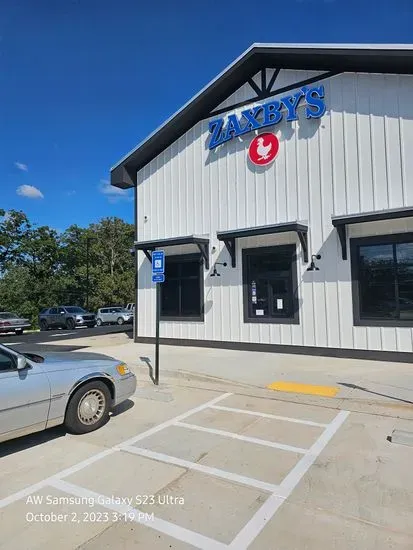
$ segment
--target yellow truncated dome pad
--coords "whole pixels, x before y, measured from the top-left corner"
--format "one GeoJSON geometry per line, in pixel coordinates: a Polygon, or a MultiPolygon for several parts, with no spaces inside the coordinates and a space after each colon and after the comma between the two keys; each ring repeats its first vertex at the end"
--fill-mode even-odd
{"type": "Polygon", "coordinates": [[[284,392],[300,393],[307,394],[324,396],[329,397],[334,397],[339,392],[339,388],[332,386],[323,386],[308,384],[304,384],[295,382],[283,381],[277,381],[268,385],[267,388],[273,390],[284,392]]]}

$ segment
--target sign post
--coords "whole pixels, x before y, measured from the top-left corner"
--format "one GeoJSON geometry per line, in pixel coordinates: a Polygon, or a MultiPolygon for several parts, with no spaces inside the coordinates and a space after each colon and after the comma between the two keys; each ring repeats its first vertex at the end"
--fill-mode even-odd
{"type": "Polygon", "coordinates": [[[159,385],[159,335],[160,317],[161,301],[160,290],[161,292],[160,284],[164,282],[165,278],[164,271],[165,273],[165,255],[164,251],[152,251],[152,282],[156,284],[156,319],[155,342],[155,372],[154,381],[155,385],[159,385]]]}

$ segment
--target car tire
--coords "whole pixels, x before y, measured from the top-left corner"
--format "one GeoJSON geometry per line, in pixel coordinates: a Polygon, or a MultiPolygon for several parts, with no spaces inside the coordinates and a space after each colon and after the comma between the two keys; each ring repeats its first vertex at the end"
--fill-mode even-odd
{"type": "Polygon", "coordinates": [[[40,322],[40,331],[45,331],[49,330],[49,328],[48,324],[46,320],[42,319],[40,322]]]}
{"type": "Polygon", "coordinates": [[[15,334],[20,336],[21,335],[23,334],[23,329],[16,329],[15,332],[15,334]]]}
{"type": "Polygon", "coordinates": [[[108,421],[111,402],[111,397],[110,392],[107,386],[104,382],[97,380],[86,383],[73,394],[70,400],[66,410],[64,425],[69,432],[76,434],[88,433],[101,427],[108,421]]]}
{"type": "Polygon", "coordinates": [[[68,318],[66,322],[66,328],[69,330],[73,330],[75,327],[75,322],[72,318],[68,318]]]}
{"type": "Polygon", "coordinates": [[[96,322],[97,327],[98,326],[102,326],[102,321],[99,317],[96,322]]]}
{"type": "Polygon", "coordinates": [[[121,317],[120,316],[117,320],[117,324],[120,326],[124,324],[124,319],[121,317]]]}

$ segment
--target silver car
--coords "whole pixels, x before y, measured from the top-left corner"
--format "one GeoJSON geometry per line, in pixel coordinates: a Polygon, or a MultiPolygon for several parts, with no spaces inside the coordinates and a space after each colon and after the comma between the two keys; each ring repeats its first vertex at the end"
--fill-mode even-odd
{"type": "Polygon", "coordinates": [[[29,329],[31,326],[30,321],[21,317],[15,313],[9,312],[0,312],[0,333],[13,332],[19,335],[23,334],[24,329],[29,329]]]}
{"type": "Polygon", "coordinates": [[[111,408],[128,399],[136,391],[136,377],[123,362],[115,359],[95,354],[67,352],[53,352],[40,355],[28,353],[20,353],[11,348],[0,344],[0,442],[58,425],[63,423],[70,432],[79,434],[93,431],[107,422],[111,408]]]}
{"type": "Polygon", "coordinates": [[[124,308],[120,307],[107,307],[98,309],[96,317],[96,323],[99,327],[104,324],[116,324],[121,325],[125,323],[133,323],[134,316],[133,311],[129,311],[124,308]]]}

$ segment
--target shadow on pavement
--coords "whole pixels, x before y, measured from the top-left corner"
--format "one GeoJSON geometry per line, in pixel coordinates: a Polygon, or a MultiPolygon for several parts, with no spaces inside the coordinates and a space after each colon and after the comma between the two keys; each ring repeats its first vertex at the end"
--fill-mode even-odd
{"type": "Polygon", "coordinates": [[[151,361],[148,357],[140,357],[140,360],[148,365],[149,375],[153,383],[155,383],[154,370],[152,366],[151,361]]]}
{"type": "Polygon", "coordinates": [[[132,400],[128,399],[115,407],[114,407],[111,413],[110,412],[110,416],[117,416],[121,414],[134,407],[135,403],[132,400]]]}
{"type": "Polygon", "coordinates": [[[38,432],[25,436],[1,443],[0,444],[0,458],[3,458],[7,456],[47,442],[65,436],[67,433],[64,426],[59,426],[40,432],[38,432]]]}
{"type": "Polygon", "coordinates": [[[355,384],[338,382],[339,385],[352,389],[356,389],[384,397],[398,401],[409,404],[413,405],[413,401],[406,400],[401,398],[385,394],[370,390],[366,388],[359,386],[355,384]]]}
{"type": "MultiPolygon", "coordinates": [[[[40,432],[38,432],[0,443],[0,459],[5,457],[48,442],[66,436],[68,433],[63,424],[40,432]]],[[[134,403],[132,400],[128,399],[112,409],[109,416],[108,422],[110,422],[110,417],[120,415],[133,407],[134,403]]],[[[81,434],[79,435],[75,435],[72,437],[81,437],[88,434],[81,434]]],[[[105,424],[100,429],[108,423],[106,421],[105,424]]]]}

